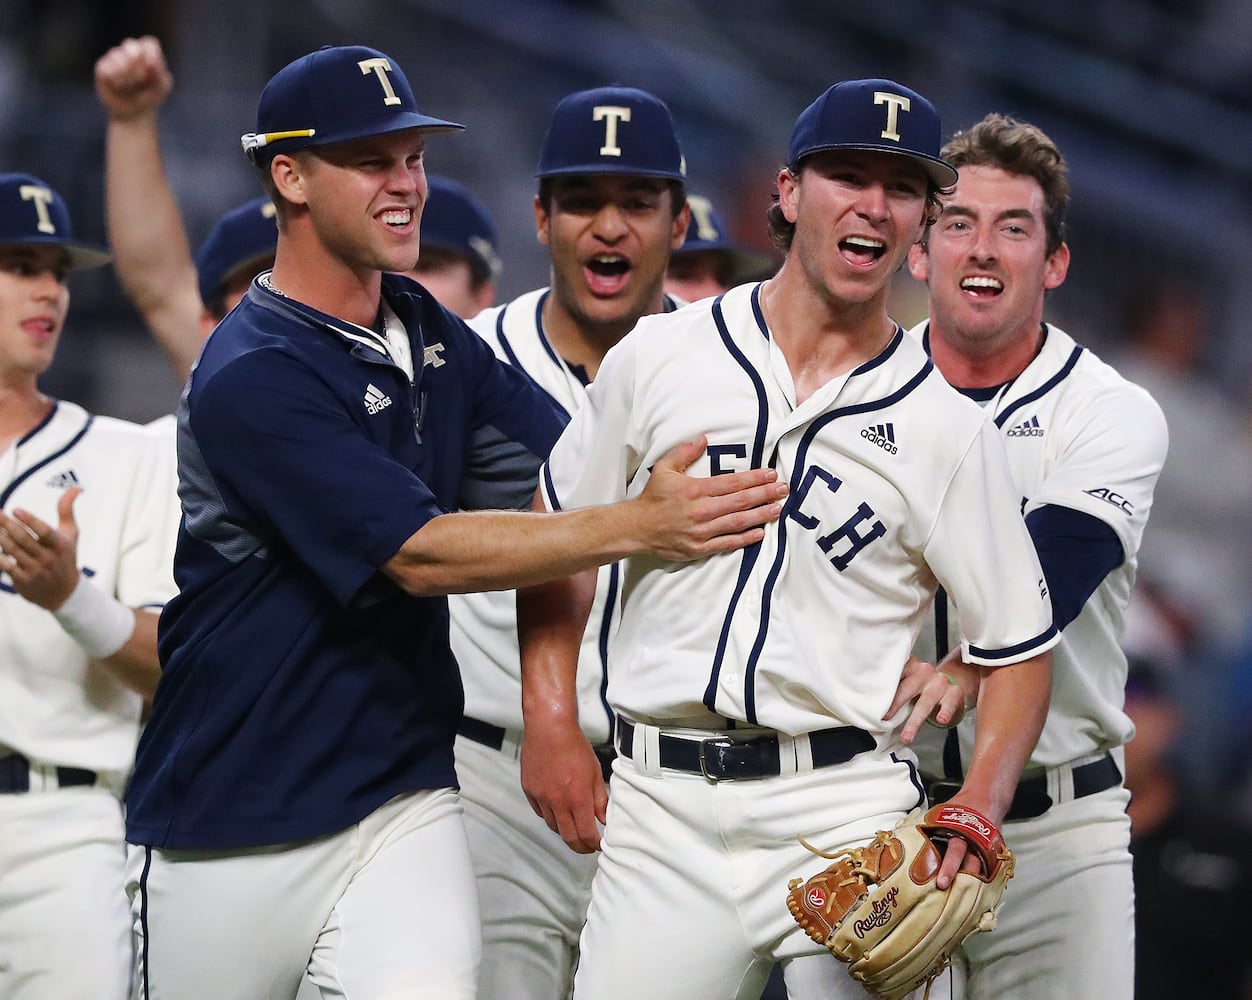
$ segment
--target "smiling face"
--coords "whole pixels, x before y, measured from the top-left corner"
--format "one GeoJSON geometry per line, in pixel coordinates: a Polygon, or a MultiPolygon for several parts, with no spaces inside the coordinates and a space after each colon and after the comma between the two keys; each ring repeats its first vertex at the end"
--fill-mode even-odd
{"type": "Polygon", "coordinates": [[[684,242],[689,213],[685,207],[675,216],[670,183],[663,179],[638,176],[601,174],[553,177],[547,209],[538,197],[534,207],[539,241],[550,249],[553,297],[556,306],[583,329],[612,330],[615,336],[624,335],[641,316],[660,310],[663,302],[662,285],[670,253],[684,242]]]}
{"type": "Polygon", "coordinates": [[[920,236],[924,225],[928,177],[917,163],[901,155],[854,150],[834,150],[814,154],[802,161],[799,176],[784,169],[779,176],[779,205],[785,218],[796,226],[787,258],[802,269],[809,287],[821,298],[838,307],[885,298],[890,279],[901,268],[910,247],[920,236]]]}
{"type": "Polygon", "coordinates": [[[425,139],[419,130],[408,130],[320,148],[297,155],[293,184],[281,192],[289,201],[306,206],[316,235],[329,254],[359,274],[373,271],[406,272],[414,267],[419,257],[419,219],[428,194],[423,162],[425,139]]]}
{"type": "Polygon", "coordinates": [[[963,166],[954,193],[944,198],[940,218],[929,230],[925,247],[914,247],[909,257],[912,276],[928,283],[932,334],[964,349],[984,356],[1023,341],[1033,344],[1039,336],[1045,291],[1060,285],[1065,279],[1070,254],[1065,243],[1048,255],[1044,194],[1036,179],[989,166],[963,166]]]}
{"type": "Polygon", "coordinates": [[[33,245],[0,247],[0,371],[4,376],[37,377],[51,366],[68,308],[69,294],[65,284],[70,263],[65,251],[59,247],[33,245]]]}

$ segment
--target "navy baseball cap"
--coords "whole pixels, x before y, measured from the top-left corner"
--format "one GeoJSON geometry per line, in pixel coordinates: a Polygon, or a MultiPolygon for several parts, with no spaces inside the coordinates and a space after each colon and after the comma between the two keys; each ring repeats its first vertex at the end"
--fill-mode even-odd
{"type": "Polygon", "coordinates": [[[479,280],[496,280],[502,272],[502,264],[497,252],[497,233],[486,208],[469,190],[456,181],[438,175],[428,174],[428,197],[421,216],[420,239],[422,248],[437,247],[466,258],[479,280]]]}
{"type": "Polygon", "coordinates": [[[669,109],[663,101],[646,91],[625,86],[612,86],[576,92],[562,99],[557,105],[542,144],[536,178],[575,174],[622,174],[661,177],[686,182],[686,167],[669,109]]]}
{"type": "Polygon", "coordinates": [[[949,187],[957,182],[957,170],[939,157],[941,142],[940,117],[934,105],[915,91],[887,79],[867,79],[841,82],[832,86],[799,115],[795,123],[790,142],[788,164],[794,172],[804,157],[817,152],[834,149],[855,149],[895,153],[912,158],[923,168],[938,187],[949,187]]]}
{"type": "Polygon", "coordinates": [[[223,293],[230,279],[249,266],[258,267],[261,263],[274,258],[277,241],[276,208],[268,196],[254,199],[228,212],[218,219],[199,249],[195,259],[201,300],[207,305],[223,293]]]}
{"type": "Polygon", "coordinates": [[[62,248],[68,256],[72,270],[104,265],[111,260],[110,254],[102,248],[74,240],[67,204],[58,193],[43,181],[31,175],[19,173],[2,173],[0,177],[0,246],[53,246],[62,248]]]}
{"type": "Polygon", "coordinates": [[[256,131],[241,136],[242,147],[254,163],[263,164],[273,155],[360,139],[415,128],[438,132],[464,129],[463,125],[421,114],[407,77],[393,60],[377,50],[362,46],[325,46],[290,63],[272,77],[262,92],[257,109],[256,131]]]}
{"type": "Polygon", "coordinates": [[[687,200],[691,210],[691,220],[683,245],[671,253],[671,259],[688,254],[707,251],[723,254],[730,262],[730,281],[735,284],[770,272],[778,266],[775,258],[768,252],[741,244],[733,239],[709,199],[698,194],[689,194],[687,200]]]}

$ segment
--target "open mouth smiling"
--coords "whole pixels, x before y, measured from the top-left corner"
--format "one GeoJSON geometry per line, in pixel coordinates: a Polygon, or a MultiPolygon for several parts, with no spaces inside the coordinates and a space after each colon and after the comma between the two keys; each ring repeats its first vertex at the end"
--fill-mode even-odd
{"type": "Polygon", "coordinates": [[[989,276],[968,276],[960,282],[960,289],[977,297],[991,297],[998,296],[1003,290],[1003,285],[1000,280],[989,276]]]}
{"type": "Polygon", "coordinates": [[[619,291],[624,284],[631,269],[631,264],[626,258],[615,254],[599,254],[589,259],[584,266],[589,286],[594,294],[611,295],[619,291]]]}
{"type": "Polygon", "coordinates": [[[838,246],[842,254],[848,259],[860,264],[872,264],[881,258],[886,252],[886,245],[882,241],[859,236],[851,236],[839,242],[838,246]]]}

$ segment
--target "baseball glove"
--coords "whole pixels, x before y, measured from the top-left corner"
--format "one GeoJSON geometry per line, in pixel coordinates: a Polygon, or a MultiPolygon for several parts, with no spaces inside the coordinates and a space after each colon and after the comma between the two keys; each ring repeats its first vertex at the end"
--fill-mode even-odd
{"type": "Polygon", "coordinates": [[[996,924],[996,910],[1014,867],[1014,858],[994,824],[974,809],[948,804],[932,807],[924,816],[916,809],[889,831],[879,831],[869,844],[828,854],[815,849],[800,838],[806,849],[836,862],[810,878],[789,881],[788,908],[802,929],[815,941],[826,946],[870,992],[889,1000],[898,1000],[919,986],[930,983],[946,968],[959,945],[974,932],[992,930],[996,924]],[[955,833],[967,840],[982,861],[983,875],[960,871],[947,891],[938,889],[935,882],[942,860],[944,843],[955,833]]]}

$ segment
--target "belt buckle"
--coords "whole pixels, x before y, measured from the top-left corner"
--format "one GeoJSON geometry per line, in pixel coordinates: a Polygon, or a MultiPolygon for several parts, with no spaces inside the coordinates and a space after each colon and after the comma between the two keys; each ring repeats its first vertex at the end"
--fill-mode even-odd
{"type": "Polygon", "coordinates": [[[710,747],[714,747],[718,749],[729,749],[739,742],[726,735],[704,738],[700,740],[699,762],[701,775],[708,780],[718,782],[725,780],[735,780],[733,776],[727,776],[723,774],[714,774],[709,771],[707,754],[710,747]]]}

